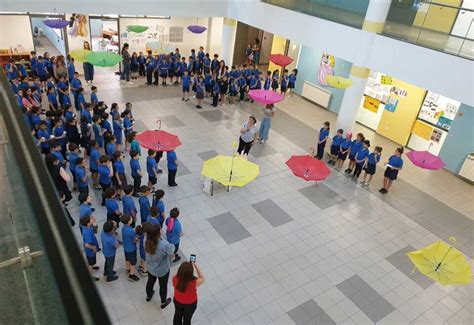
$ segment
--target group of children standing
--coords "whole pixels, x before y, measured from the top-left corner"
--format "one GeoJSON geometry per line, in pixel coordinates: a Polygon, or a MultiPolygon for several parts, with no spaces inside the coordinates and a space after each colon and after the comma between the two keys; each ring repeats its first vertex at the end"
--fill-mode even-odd
{"type": "MultiPolygon", "coordinates": [[[[375,174],[377,165],[381,159],[382,147],[376,146],[371,153],[369,149],[371,145],[370,141],[366,139],[362,133],[356,134],[356,139],[352,140],[352,133],[348,131],[344,137],[344,129],[338,129],[332,140],[328,164],[335,166],[336,170],[341,170],[347,157],[349,157],[349,164],[345,172],[357,180],[363,171],[365,171],[360,184],[364,186],[369,186],[374,174],[375,174]]],[[[401,157],[403,153],[403,147],[398,147],[393,154],[385,164],[386,168],[384,175],[384,180],[383,187],[378,191],[383,194],[386,194],[392,183],[396,178],[403,165],[403,161],[401,157]]],[[[325,146],[328,140],[330,132],[330,122],[326,121],[320,130],[317,145],[317,152],[315,157],[321,160],[324,155],[325,146]]]]}

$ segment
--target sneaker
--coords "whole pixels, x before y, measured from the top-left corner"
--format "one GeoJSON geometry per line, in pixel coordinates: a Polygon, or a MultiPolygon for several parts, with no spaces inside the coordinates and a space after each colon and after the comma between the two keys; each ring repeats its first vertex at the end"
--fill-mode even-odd
{"type": "Polygon", "coordinates": [[[91,268],[95,271],[99,270],[101,268],[98,266],[94,266],[91,268]]]}
{"type": "Polygon", "coordinates": [[[114,281],[118,279],[119,277],[115,275],[111,278],[108,278],[106,281],[106,283],[109,283],[114,281]]]}
{"type": "Polygon", "coordinates": [[[143,276],[148,276],[148,271],[144,270],[141,271],[141,272],[143,276]]]}
{"type": "Polygon", "coordinates": [[[141,279],[134,274],[128,276],[128,281],[130,281],[135,282],[140,280],[141,279]]]}
{"type": "Polygon", "coordinates": [[[158,169],[157,172],[158,173],[160,174],[164,172],[163,171],[162,169],[158,169]]]}
{"type": "Polygon", "coordinates": [[[181,100],[184,101],[185,101],[185,100],[184,96],[181,100]]]}
{"type": "Polygon", "coordinates": [[[203,107],[200,105],[196,105],[197,110],[198,109],[201,109],[203,107]]]}
{"type": "Polygon", "coordinates": [[[178,255],[176,255],[175,259],[173,261],[173,263],[179,262],[178,261],[182,258],[178,255]]]}
{"type": "Polygon", "coordinates": [[[129,84],[135,84],[131,81],[126,82],[129,84]]]}
{"type": "Polygon", "coordinates": [[[161,303],[161,309],[163,309],[167,307],[171,302],[171,298],[167,298],[165,302],[163,303],[161,303]]]}
{"type": "Polygon", "coordinates": [[[365,186],[369,186],[370,185],[369,182],[365,182],[364,184],[365,186]]]}
{"type": "Polygon", "coordinates": [[[93,281],[96,282],[100,280],[98,277],[92,277],[93,281]]]}
{"type": "Polygon", "coordinates": [[[348,167],[345,171],[345,173],[350,173],[351,171],[348,167]]]}
{"type": "Polygon", "coordinates": [[[167,186],[171,187],[175,187],[179,185],[175,183],[174,184],[170,184],[167,186]]]}
{"type": "Polygon", "coordinates": [[[94,212],[95,212],[95,208],[91,208],[91,211],[94,212]]]}
{"type": "Polygon", "coordinates": [[[153,289],[152,294],[150,297],[146,297],[146,301],[149,302],[150,302],[155,292],[155,289],[154,291],[153,289]]]}
{"type": "Polygon", "coordinates": [[[379,189],[379,192],[383,194],[385,190],[386,189],[383,188],[379,189]]]}

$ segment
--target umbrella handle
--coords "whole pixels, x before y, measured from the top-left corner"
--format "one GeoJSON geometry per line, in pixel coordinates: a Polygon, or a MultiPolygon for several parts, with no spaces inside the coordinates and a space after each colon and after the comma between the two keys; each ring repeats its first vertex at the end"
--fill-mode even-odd
{"type": "Polygon", "coordinates": [[[162,124],[161,119],[158,118],[156,122],[158,125],[159,123],[159,130],[161,130],[161,128],[162,124]]]}
{"type": "Polygon", "coordinates": [[[432,141],[429,145],[429,147],[425,154],[422,164],[424,164],[426,159],[426,157],[430,151],[430,150],[433,145],[432,141]]]}
{"type": "Polygon", "coordinates": [[[441,266],[444,260],[449,252],[453,247],[451,245],[444,255],[441,261],[439,262],[434,271],[437,272],[438,270],[441,266]]]}

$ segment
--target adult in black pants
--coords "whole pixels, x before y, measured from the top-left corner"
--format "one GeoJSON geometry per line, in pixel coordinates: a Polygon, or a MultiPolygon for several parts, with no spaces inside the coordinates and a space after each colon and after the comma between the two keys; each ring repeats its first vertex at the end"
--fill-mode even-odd
{"type": "Polygon", "coordinates": [[[323,159],[325,146],[328,138],[329,137],[330,127],[330,122],[326,121],[327,122],[324,122],[323,126],[320,130],[317,145],[317,153],[315,157],[316,158],[320,160],[323,159]]]}
{"type": "Polygon", "coordinates": [[[249,152],[251,147],[255,142],[257,138],[258,133],[258,129],[256,125],[257,121],[254,116],[250,116],[247,122],[244,122],[240,131],[241,134],[239,138],[239,146],[237,151],[239,155],[243,155],[247,156],[249,152]]]}
{"type": "Polygon", "coordinates": [[[157,278],[159,283],[159,291],[161,303],[161,308],[163,309],[171,303],[171,298],[167,298],[167,288],[170,270],[174,256],[174,246],[164,239],[160,238],[161,230],[159,224],[143,223],[143,228],[146,233],[145,251],[148,271],[148,278],[146,286],[146,301],[150,302],[155,292],[154,288],[157,278]]]}
{"type": "Polygon", "coordinates": [[[197,287],[201,285],[204,281],[204,277],[200,269],[196,263],[188,262],[183,262],[180,266],[177,273],[173,278],[175,312],[173,320],[173,325],[190,325],[192,317],[197,307],[197,287]],[[196,271],[197,277],[194,276],[194,268],[196,271]]]}

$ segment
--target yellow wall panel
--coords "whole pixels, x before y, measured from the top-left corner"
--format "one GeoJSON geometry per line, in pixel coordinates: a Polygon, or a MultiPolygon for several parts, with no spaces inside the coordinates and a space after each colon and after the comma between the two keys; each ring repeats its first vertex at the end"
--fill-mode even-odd
{"type": "Polygon", "coordinates": [[[406,91],[406,96],[402,96],[391,93],[390,97],[398,101],[395,111],[391,112],[384,109],[377,130],[378,133],[388,138],[401,145],[406,145],[415,121],[417,117],[425,95],[425,90],[399,80],[393,79],[392,87],[393,86],[401,90],[406,91]]]}
{"type": "MultiPolygon", "coordinates": [[[[286,38],[276,35],[274,35],[270,54],[285,54],[286,38]]],[[[274,64],[275,63],[269,62],[269,65],[268,70],[273,72],[274,70],[281,69],[281,67],[274,64]]]]}
{"type": "MultiPolygon", "coordinates": [[[[428,29],[439,31],[445,33],[450,33],[453,25],[456,19],[458,13],[458,9],[441,6],[432,4],[428,6],[428,12],[418,11],[414,21],[413,25],[422,27],[428,29]]],[[[460,6],[462,1],[460,0],[439,0],[435,2],[452,6],[460,6]]]]}

